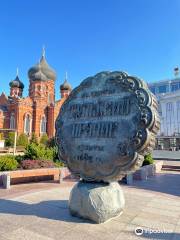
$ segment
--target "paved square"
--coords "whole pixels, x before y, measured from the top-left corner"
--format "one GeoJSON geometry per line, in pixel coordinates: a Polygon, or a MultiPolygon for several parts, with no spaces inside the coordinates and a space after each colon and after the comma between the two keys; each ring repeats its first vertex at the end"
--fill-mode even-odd
{"type": "Polygon", "coordinates": [[[52,183],[43,183],[14,185],[10,190],[0,189],[0,240],[60,240],[91,240],[95,239],[99,240],[142,239],[171,239],[176,240],[180,239],[180,174],[176,172],[166,173],[162,173],[145,181],[135,181],[133,186],[122,185],[126,200],[126,207],[122,215],[106,223],[100,224],[93,224],[87,221],[73,217],[69,214],[68,205],[69,194],[72,187],[75,183],[71,182],[60,185],[52,183]],[[135,233],[135,229],[140,227],[144,230],[143,234],[138,237],[135,233]],[[161,230],[162,233],[156,232],[161,230]]]}

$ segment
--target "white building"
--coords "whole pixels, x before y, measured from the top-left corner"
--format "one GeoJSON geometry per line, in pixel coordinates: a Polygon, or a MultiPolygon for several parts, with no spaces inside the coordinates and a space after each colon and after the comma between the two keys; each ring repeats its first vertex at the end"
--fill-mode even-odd
{"type": "Polygon", "coordinates": [[[158,96],[159,106],[159,111],[161,122],[161,124],[160,135],[165,136],[176,136],[180,135],[180,90],[179,90],[175,92],[173,92],[165,93],[158,96]]]}
{"type": "Polygon", "coordinates": [[[174,79],[161,81],[149,84],[149,87],[151,91],[155,94],[158,100],[159,106],[159,111],[161,123],[161,128],[159,134],[159,139],[169,139],[169,144],[165,144],[170,147],[174,145],[176,145],[179,149],[180,145],[180,77],[178,76],[179,70],[177,67],[173,70],[175,71],[175,75],[174,79]]]}

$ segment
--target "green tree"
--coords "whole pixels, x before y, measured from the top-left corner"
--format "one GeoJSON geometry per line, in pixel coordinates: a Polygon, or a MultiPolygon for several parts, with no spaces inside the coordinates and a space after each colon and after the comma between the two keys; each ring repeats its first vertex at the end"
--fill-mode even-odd
{"type": "Polygon", "coordinates": [[[56,145],[55,137],[53,137],[49,139],[47,143],[47,147],[55,147],[56,145]]]}
{"type": "Polygon", "coordinates": [[[4,140],[4,134],[2,133],[0,133],[0,140],[4,140]]]}
{"type": "Polygon", "coordinates": [[[17,143],[18,146],[22,146],[26,147],[28,144],[28,138],[26,134],[22,133],[23,134],[20,134],[18,138],[17,143]]]}
{"type": "Polygon", "coordinates": [[[38,139],[35,133],[33,131],[30,141],[30,143],[33,143],[38,144],[38,139]]]}
{"type": "Polygon", "coordinates": [[[45,145],[41,144],[38,145],[34,143],[31,143],[30,145],[29,143],[25,149],[25,159],[40,160],[54,160],[55,152],[54,148],[47,148],[45,145]]]}
{"type": "Polygon", "coordinates": [[[8,146],[12,146],[10,147],[14,146],[14,142],[15,134],[14,132],[10,132],[9,131],[8,136],[5,141],[5,145],[8,146]]]}
{"type": "Polygon", "coordinates": [[[16,161],[14,156],[10,155],[6,155],[4,156],[0,156],[0,171],[3,171],[16,170],[18,166],[18,162],[16,161]]]}
{"type": "Polygon", "coordinates": [[[148,154],[144,156],[143,166],[146,165],[153,164],[154,160],[151,153],[148,153],[148,154]]]}
{"type": "Polygon", "coordinates": [[[40,143],[44,145],[47,145],[49,139],[46,133],[42,135],[40,139],[40,143]]]}

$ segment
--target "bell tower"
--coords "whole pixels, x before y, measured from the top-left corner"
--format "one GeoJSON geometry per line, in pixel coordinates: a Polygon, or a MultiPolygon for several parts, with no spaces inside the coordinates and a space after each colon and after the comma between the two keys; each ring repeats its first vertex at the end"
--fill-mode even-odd
{"type": "Polygon", "coordinates": [[[10,89],[10,96],[13,97],[17,97],[15,98],[22,97],[24,86],[24,84],[20,81],[19,76],[19,72],[17,67],[17,69],[16,78],[9,83],[10,89]]]}
{"type": "Polygon", "coordinates": [[[33,101],[33,131],[39,138],[42,134],[47,133],[49,138],[53,136],[54,126],[54,113],[55,91],[54,86],[55,84],[56,74],[54,70],[50,67],[46,60],[45,54],[45,50],[43,47],[42,56],[39,62],[28,70],[28,75],[30,83],[29,88],[29,95],[30,97],[33,101]],[[46,126],[44,125],[41,124],[46,124],[46,126]]]}
{"type": "Polygon", "coordinates": [[[48,104],[54,103],[55,99],[55,94],[54,83],[56,78],[56,74],[54,70],[49,66],[46,60],[45,54],[45,50],[43,47],[42,56],[39,62],[34,66],[29,69],[28,74],[30,82],[29,91],[29,95],[33,100],[40,99],[44,99],[47,103],[48,104]]]}
{"type": "Polygon", "coordinates": [[[64,83],[61,85],[60,86],[60,92],[61,98],[68,97],[71,91],[72,91],[72,87],[71,86],[68,82],[67,80],[68,76],[67,78],[67,73],[66,71],[64,83]]]}

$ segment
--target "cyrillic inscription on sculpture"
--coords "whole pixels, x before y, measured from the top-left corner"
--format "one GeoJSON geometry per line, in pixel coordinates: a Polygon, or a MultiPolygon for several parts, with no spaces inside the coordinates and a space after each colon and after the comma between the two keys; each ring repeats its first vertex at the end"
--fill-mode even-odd
{"type": "Polygon", "coordinates": [[[97,122],[96,120],[103,117],[114,116],[125,116],[129,114],[130,112],[130,102],[131,104],[130,98],[122,98],[124,99],[119,99],[115,101],[103,101],[96,103],[93,102],[89,103],[84,103],[82,104],[78,103],[70,105],[69,110],[70,114],[69,114],[71,119],[78,120],[88,118],[94,118],[95,122],[90,121],[92,122],[85,123],[83,122],[73,123],[72,126],[71,136],[74,138],[79,138],[83,137],[90,138],[114,138],[115,136],[115,131],[116,131],[118,127],[118,123],[117,122],[109,121],[105,121],[97,122]]]}
{"type": "Polygon", "coordinates": [[[98,117],[117,116],[128,115],[130,112],[130,107],[131,103],[130,98],[125,98],[121,99],[117,99],[116,101],[108,101],[92,102],[71,104],[69,107],[69,117],[73,119],[78,119],[90,117],[98,117]]]}
{"type": "Polygon", "coordinates": [[[94,137],[99,138],[114,138],[115,136],[115,130],[117,129],[118,125],[118,123],[116,122],[103,122],[93,123],[89,122],[91,123],[78,123],[72,124],[72,137],[75,138],[87,137],[92,138],[94,137]]]}

